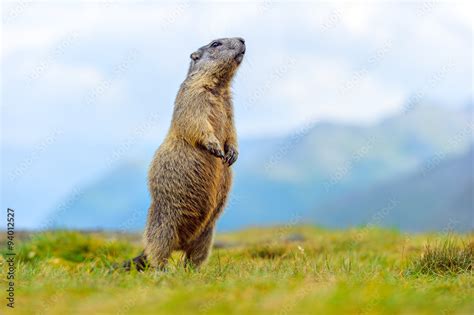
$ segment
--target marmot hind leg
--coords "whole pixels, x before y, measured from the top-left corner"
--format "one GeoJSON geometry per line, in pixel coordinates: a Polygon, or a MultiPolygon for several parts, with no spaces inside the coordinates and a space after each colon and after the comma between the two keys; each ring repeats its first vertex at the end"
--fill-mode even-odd
{"type": "Polygon", "coordinates": [[[214,212],[211,217],[210,222],[207,228],[203,231],[201,235],[193,241],[185,252],[185,264],[188,265],[190,264],[196,267],[198,267],[206,261],[210,254],[212,248],[214,233],[214,227],[218,216],[223,212],[228,196],[228,192],[230,189],[230,172],[227,172],[224,176],[219,192],[218,197],[219,202],[214,212]]]}
{"type": "Polygon", "coordinates": [[[210,254],[212,246],[213,241],[214,229],[214,224],[209,225],[195,240],[194,239],[185,251],[185,265],[188,266],[190,265],[194,267],[198,267],[204,263],[208,258],[210,254]]]}
{"type": "Polygon", "coordinates": [[[158,220],[154,218],[150,218],[145,234],[145,247],[144,252],[151,266],[156,268],[163,269],[167,263],[169,258],[170,257],[178,242],[178,237],[176,232],[175,223],[165,216],[161,216],[158,220]]]}

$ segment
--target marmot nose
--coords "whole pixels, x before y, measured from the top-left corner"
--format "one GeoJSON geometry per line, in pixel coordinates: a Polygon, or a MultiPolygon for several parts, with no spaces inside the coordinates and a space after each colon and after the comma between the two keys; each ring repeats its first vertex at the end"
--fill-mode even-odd
{"type": "Polygon", "coordinates": [[[245,40],[243,38],[239,37],[235,38],[241,43],[240,52],[241,54],[245,54],[246,48],[245,44],[245,40]]]}

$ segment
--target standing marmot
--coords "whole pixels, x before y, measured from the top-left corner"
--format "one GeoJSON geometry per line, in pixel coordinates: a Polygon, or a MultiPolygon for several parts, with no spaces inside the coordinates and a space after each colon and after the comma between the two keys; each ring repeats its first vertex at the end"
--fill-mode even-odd
{"type": "MultiPolygon", "coordinates": [[[[216,220],[223,209],[231,186],[232,173],[230,167],[237,159],[237,141],[233,118],[233,108],[230,87],[232,79],[245,54],[245,41],[241,38],[224,38],[213,41],[190,55],[191,61],[187,77],[181,86],[176,98],[174,111],[170,128],[165,140],[156,152],[149,171],[149,188],[152,200],[148,215],[144,238],[145,249],[143,254],[132,260],[139,271],[148,263],[152,266],[160,268],[165,265],[173,250],[184,250],[186,262],[198,267],[206,260],[210,252],[216,220]]],[[[130,270],[131,262],[126,262],[125,267],[130,270]]]]}

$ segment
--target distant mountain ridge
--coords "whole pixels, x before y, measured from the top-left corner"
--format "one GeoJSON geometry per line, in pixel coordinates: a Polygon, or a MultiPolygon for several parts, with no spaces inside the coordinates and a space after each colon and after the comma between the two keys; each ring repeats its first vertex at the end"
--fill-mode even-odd
{"type": "Polygon", "coordinates": [[[319,208],[320,215],[328,220],[320,223],[331,226],[367,225],[379,224],[386,225],[407,231],[417,231],[421,226],[425,230],[446,230],[469,231],[474,229],[474,146],[467,153],[429,164],[414,172],[379,184],[366,189],[356,190],[319,208]]]}
{"type": "MultiPolygon", "coordinates": [[[[373,211],[378,200],[371,201],[364,192],[377,192],[376,188],[384,184],[397,192],[403,181],[420,171],[426,162],[441,154],[444,162],[458,164],[456,171],[468,173],[467,163],[458,163],[454,157],[464,155],[472,145],[472,114],[466,110],[451,111],[440,107],[419,106],[409,111],[392,116],[372,126],[352,126],[330,123],[321,123],[302,131],[296,131],[286,137],[245,141],[240,143],[240,159],[235,165],[235,179],[229,204],[218,225],[219,230],[231,230],[253,225],[286,224],[297,219],[295,223],[311,222],[337,227],[364,223],[373,211]],[[360,207],[354,207],[356,201],[360,207]]],[[[83,194],[69,209],[56,218],[57,226],[77,228],[102,228],[138,230],[143,228],[149,203],[146,181],[147,163],[124,163],[103,177],[100,181],[83,189],[83,194]]],[[[464,191],[470,192],[470,185],[456,186],[454,180],[455,193],[459,187],[459,197],[452,194],[442,195],[447,198],[446,206],[419,210],[420,216],[431,216],[431,210],[438,213],[438,222],[448,219],[451,210],[447,204],[461,203],[461,209],[473,209],[464,191]]],[[[437,229],[440,225],[418,220],[420,226],[411,226],[399,223],[404,220],[410,220],[406,212],[394,212],[379,224],[415,230],[437,229]]],[[[409,194],[411,199],[404,201],[407,209],[413,209],[414,204],[432,204],[416,198],[429,198],[426,194],[409,194]]],[[[442,183],[434,183],[431,191],[439,196],[437,188],[442,189],[442,183]]],[[[432,181],[444,181],[443,176],[430,176],[432,181]]],[[[415,191],[417,183],[421,186],[425,181],[413,181],[415,191]]]]}

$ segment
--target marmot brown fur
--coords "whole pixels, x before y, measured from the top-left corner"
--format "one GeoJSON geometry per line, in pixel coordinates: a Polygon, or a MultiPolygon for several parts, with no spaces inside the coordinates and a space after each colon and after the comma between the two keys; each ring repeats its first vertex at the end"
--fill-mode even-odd
{"type": "MultiPolygon", "coordinates": [[[[237,140],[233,117],[233,108],[230,88],[232,79],[245,54],[245,41],[241,38],[224,38],[216,40],[192,53],[188,74],[177,95],[170,129],[164,141],[156,152],[149,170],[148,182],[152,200],[149,210],[144,237],[144,253],[132,260],[135,267],[140,270],[148,264],[158,268],[164,267],[173,250],[184,250],[186,263],[197,267],[207,260],[210,252],[216,220],[223,210],[231,186],[232,176],[231,166],[237,159],[237,140]]],[[[126,262],[124,266],[130,270],[131,262],[126,262]]]]}

